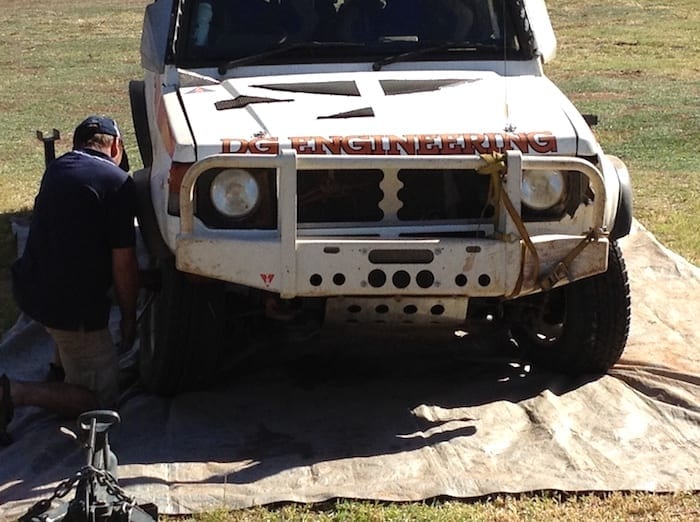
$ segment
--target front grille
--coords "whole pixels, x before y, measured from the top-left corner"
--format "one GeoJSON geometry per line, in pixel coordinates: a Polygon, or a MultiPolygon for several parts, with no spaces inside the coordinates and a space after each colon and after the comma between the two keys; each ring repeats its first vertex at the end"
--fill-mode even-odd
{"type": "Polygon", "coordinates": [[[480,175],[475,170],[422,170],[410,169],[381,171],[377,169],[365,170],[299,170],[297,179],[298,207],[298,221],[300,225],[345,223],[349,226],[374,226],[439,225],[443,223],[492,223],[494,211],[489,202],[489,177],[480,175]]]}
{"type": "Polygon", "coordinates": [[[492,217],[493,209],[488,206],[489,178],[478,174],[474,171],[452,170],[429,171],[421,170],[403,170],[398,172],[398,179],[403,185],[398,194],[399,198],[403,205],[397,214],[400,221],[465,220],[476,220],[483,217],[492,217]]]}
{"type": "Polygon", "coordinates": [[[380,186],[383,176],[382,170],[327,170],[323,171],[299,171],[297,177],[298,223],[360,223],[364,222],[375,223],[381,221],[384,215],[379,205],[384,197],[380,186]]]}

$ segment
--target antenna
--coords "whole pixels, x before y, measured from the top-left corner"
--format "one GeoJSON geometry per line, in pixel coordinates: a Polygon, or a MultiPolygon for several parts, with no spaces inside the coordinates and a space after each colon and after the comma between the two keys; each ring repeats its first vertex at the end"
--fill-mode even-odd
{"type": "Polygon", "coordinates": [[[502,11],[501,15],[502,31],[503,53],[503,72],[504,76],[503,80],[504,84],[504,109],[506,122],[503,130],[507,132],[512,132],[515,130],[515,126],[510,120],[510,115],[508,89],[509,70],[508,69],[508,43],[507,45],[508,36],[507,13],[506,0],[501,0],[502,11]]]}

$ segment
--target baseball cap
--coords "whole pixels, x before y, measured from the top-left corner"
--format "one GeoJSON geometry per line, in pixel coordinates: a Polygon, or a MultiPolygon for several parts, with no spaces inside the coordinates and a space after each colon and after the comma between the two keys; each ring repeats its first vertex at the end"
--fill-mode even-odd
{"type": "MultiPolygon", "coordinates": [[[[75,148],[79,144],[86,143],[94,134],[104,134],[113,136],[117,138],[121,138],[121,134],[119,129],[115,120],[109,117],[101,115],[90,115],[77,126],[74,132],[73,143],[75,148]]],[[[121,162],[119,166],[125,171],[129,171],[130,167],[128,157],[125,149],[123,149],[121,162]]]]}
{"type": "Polygon", "coordinates": [[[74,141],[84,142],[95,134],[105,134],[117,137],[122,136],[114,119],[105,116],[95,115],[90,115],[76,127],[74,135],[74,141]]]}

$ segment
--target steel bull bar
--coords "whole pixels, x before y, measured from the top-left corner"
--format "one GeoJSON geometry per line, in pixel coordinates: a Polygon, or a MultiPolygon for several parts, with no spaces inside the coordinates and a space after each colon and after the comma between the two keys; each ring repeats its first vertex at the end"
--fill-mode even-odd
{"type": "Polygon", "coordinates": [[[180,194],[180,232],[177,236],[176,261],[178,270],[279,293],[281,297],[354,295],[375,296],[406,295],[488,297],[524,295],[603,272],[607,269],[608,242],[603,229],[606,195],[603,176],[591,163],[578,158],[554,156],[524,156],[518,151],[509,151],[498,160],[502,172],[495,174],[502,184],[497,212],[494,238],[403,238],[397,239],[300,236],[297,225],[297,170],[393,168],[434,169],[472,169],[493,174],[494,157],[464,156],[337,156],[299,155],[293,150],[283,150],[277,155],[247,155],[221,154],[208,157],[194,164],[183,178],[180,194]],[[195,224],[193,202],[195,181],[210,168],[273,168],[277,171],[278,227],[273,231],[211,230],[195,224]],[[522,170],[576,170],[587,177],[594,193],[593,209],[584,220],[580,234],[543,234],[530,237],[516,210],[520,207],[522,170]],[[373,257],[373,253],[390,254],[373,257]]]}

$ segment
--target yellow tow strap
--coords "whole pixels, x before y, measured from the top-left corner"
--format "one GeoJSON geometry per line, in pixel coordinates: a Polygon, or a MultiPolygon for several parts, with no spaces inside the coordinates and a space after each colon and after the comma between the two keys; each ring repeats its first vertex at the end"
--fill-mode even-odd
{"type": "Polygon", "coordinates": [[[507,172],[506,155],[495,152],[491,154],[482,154],[480,158],[487,163],[476,171],[480,174],[491,176],[490,189],[490,198],[493,202],[496,209],[500,208],[500,204],[502,203],[516,227],[520,235],[523,242],[523,248],[518,279],[512,293],[508,298],[519,294],[522,288],[526,258],[528,251],[533,255],[535,268],[534,281],[538,281],[539,277],[539,255],[519,214],[512,203],[507,193],[503,188],[504,177],[507,172]]]}
{"type": "Polygon", "coordinates": [[[589,244],[598,240],[601,234],[592,228],[587,235],[550,271],[550,273],[542,277],[538,283],[543,290],[549,290],[559,281],[565,278],[571,280],[570,271],[570,266],[573,261],[585,248],[589,244]]]}
{"type": "Polygon", "coordinates": [[[517,282],[512,293],[507,297],[513,297],[518,295],[522,289],[527,253],[530,252],[534,259],[534,275],[533,279],[542,290],[549,290],[559,281],[565,278],[570,278],[570,266],[573,261],[584,249],[590,243],[598,240],[601,234],[597,231],[592,230],[558,263],[550,273],[540,278],[540,263],[539,256],[519,213],[515,208],[507,193],[503,188],[504,178],[507,172],[506,155],[495,152],[491,154],[482,154],[481,158],[487,164],[477,169],[477,173],[491,176],[489,199],[498,210],[502,203],[521,237],[523,243],[520,268],[517,282]]]}

